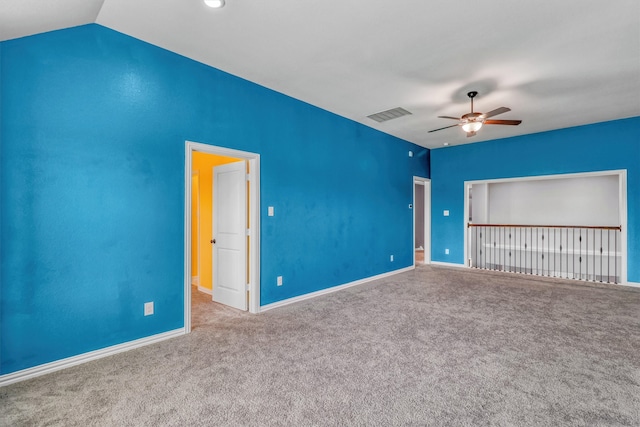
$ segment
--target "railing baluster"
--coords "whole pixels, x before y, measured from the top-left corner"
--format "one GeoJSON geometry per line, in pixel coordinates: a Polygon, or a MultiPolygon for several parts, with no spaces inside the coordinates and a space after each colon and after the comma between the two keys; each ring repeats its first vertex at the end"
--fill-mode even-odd
{"type": "Polygon", "coordinates": [[[504,227],[500,227],[499,236],[499,249],[500,247],[499,253],[499,257],[501,257],[502,258],[500,262],[500,269],[501,271],[505,271],[505,249],[504,251],[505,243],[505,229],[504,227]]]}
{"type": "Polygon", "coordinates": [[[496,235],[495,231],[492,226],[491,231],[491,266],[492,264],[491,270],[495,270],[496,268],[496,235]]]}
{"type": "Polygon", "coordinates": [[[579,229],[579,279],[582,280],[582,229],[579,229]]]}
{"type": "Polygon", "coordinates": [[[588,282],[589,278],[589,265],[588,260],[589,262],[588,247],[589,247],[588,242],[588,237],[589,231],[587,228],[586,233],[585,247],[586,259],[586,279],[588,282]]]}
{"type": "Polygon", "coordinates": [[[475,227],[470,234],[472,241],[473,252],[469,254],[469,266],[475,268],[474,261],[477,261],[477,235],[478,231],[475,227]]]}
{"type": "Polygon", "coordinates": [[[486,234],[486,227],[483,227],[484,240],[483,241],[482,245],[482,250],[484,254],[484,258],[483,267],[485,270],[487,267],[487,258],[486,251],[487,253],[486,243],[484,243],[486,240],[487,235],[486,234]]]}
{"type": "Polygon", "coordinates": [[[522,246],[522,234],[523,228],[520,228],[519,231],[519,236],[520,238],[519,243],[520,247],[519,254],[519,263],[520,273],[522,273],[522,266],[523,252],[521,248],[522,246]]]}
{"type": "Polygon", "coordinates": [[[600,274],[600,282],[602,282],[603,272],[602,260],[603,256],[603,232],[604,231],[600,230],[600,274]]]}
{"type": "Polygon", "coordinates": [[[501,242],[499,246],[500,248],[500,254],[502,258],[501,267],[500,271],[505,271],[505,242],[505,235],[506,229],[503,227],[501,227],[501,233],[500,242],[501,242]]]}
{"type": "Polygon", "coordinates": [[[481,236],[482,230],[478,227],[476,227],[476,236],[477,234],[476,244],[475,259],[477,268],[480,268],[481,264],[481,236]]]}
{"type": "Polygon", "coordinates": [[[515,266],[516,262],[513,260],[516,258],[515,253],[515,238],[514,231],[512,227],[510,227],[509,230],[509,236],[511,248],[509,257],[510,261],[510,270],[511,272],[515,272],[515,266]]]}
{"type": "Polygon", "coordinates": [[[567,251],[566,249],[567,255],[567,272],[566,277],[568,280],[569,276],[569,230],[567,230],[567,251]]]}
{"type": "Polygon", "coordinates": [[[562,262],[562,229],[560,229],[560,234],[559,238],[560,242],[559,249],[559,254],[558,254],[560,265],[559,274],[561,278],[563,277],[562,262]]]}
{"type": "Polygon", "coordinates": [[[556,230],[554,227],[554,235],[553,258],[553,266],[554,264],[553,271],[553,275],[555,278],[557,274],[556,253],[556,249],[557,245],[556,238],[556,230]]]}
{"type": "Polygon", "coordinates": [[[533,227],[530,227],[528,231],[529,231],[529,241],[528,239],[529,255],[530,259],[529,266],[530,266],[529,270],[529,274],[533,274],[533,257],[532,253],[533,235],[533,227]]]}
{"type": "Polygon", "coordinates": [[[501,271],[506,271],[505,267],[506,265],[506,252],[505,248],[506,242],[506,236],[505,238],[506,232],[506,228],[501,226],[502,230],[501,249],[502,260],[501,267],[501,271]]]}
{"type": "MultiPolygon", "coordinates": [[[[544,227],[542,230],[542,274],[544,277],[544,227]]],[[[548,241],[549,241],[548,237],[547,240],[548,241]]],[[[547,262],[549,262],[548,259],[547,262]]]]}
{"type": "Polygon", "coordinates": [[[573,263],[572,274],[572,278],[575,279],[575,229],[573,229],[572,232],[572,257],[573,263]]]}
{"type": "Polygon", "coordinates": [[[593,262],[592,260],[593,268],[593,280],[591,281],[597,281],[596,270],[596,243],[595,245],[596,239],[595,230],[593,230],[593,234],[592,238],[593,242],[593,262]]]}
{"type": "Polygon", "coordinates": [[[497,271],[498,270],[497,265],[498,267],[497,256],[498,258],[499,254],[497,251],[497,237],[499,232],[499,228],[495,227],[493,231],[494,231],[492,242],[493,248],[493,267],[492,269],[497,271]]]}
{"type": "Polygon", "coordinates": [[[607,230],[607,282],[611,284],[611,262],[608,260],[611,256],[611,237],[609,236],[610,230],[607,230]]]}
{"type": "Polygon", "coordinates": [[[497,244],[496,249],[497,247],[498,265],[500,266],[499,270],[503,270],[502,265],[503,267],[503,263],[501,259],[503,256],[503,250],[501,249],[503,246],[503,239],[502,237],[503,227],[498,227],[498,233],[497,244]]]}

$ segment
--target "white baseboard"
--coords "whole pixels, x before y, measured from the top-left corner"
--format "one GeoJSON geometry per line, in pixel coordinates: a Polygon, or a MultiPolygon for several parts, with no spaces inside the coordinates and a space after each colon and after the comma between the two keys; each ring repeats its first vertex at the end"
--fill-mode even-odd
{"type": "MultiPolygon", "coordinates": [[[[435,261],[431,261],[431,265],[458,268],[470,268],[463,264],[451,263],[435,261]]],[[[616,285],[620,286],[635,287],[640,288],[640,283],[627,281],[623,283],[617,283],[616,285]]],[[[527,275],[533,277],[542,277],[551,278],[547,276],[527,275]]],[[[520,274],[515,272],[504,271],[505,273],[516,274],[520,274]]],[[[501,272],[496,270],[482,270],[485,271],[490,271],[501,272]]],[[[558,274],[558,278],[561,278],[560,274],[558,274]]],[[[588,281],[583,281],[586,283],[591,283],[588,281]]],[[[564,278],[567,280],[571,280],[572,279],[564,278]]],[[[474,270],[477,271],[479,270],[474,270]]]]}
{"type": "Polygon", "coordinates": [[[191,284],[197,286],[199,286],[199,276],[192,276],[191,280],[191,284]]]}
{"type": "Polygon", "coordinates": [[[198,291],[202,292],[209,295],[212,295],[212,290],[207,288],[201,287],[203,286],[198,285],[197,287],[198,291]]]}
{"type": "Polygon", "coordinates": [[[432,261],[431,260],[430,265],[441,266],[459,268],[466,268],[468,267],[464,264],[452,263],[436,261],[432,261]]]}
{"type": "Polygon", "coordinates": [[[260,307],[260,312],[262,312],[295,303],[305,300],[335,292],[351,287],[359,285],[394,275],[409,271],[414,270],[415,266],[411,266],[388,272],[340,285],[298,296],[279,301],[269,304],[260,307]]]}
{"type": "Polygon", "coordinates": [[[0,387],[46,374],[91,361],[162,341],[185,334],[184,328],[174,330],[139,339],[116,345],[51,362],[0,376],[0,387]]]}

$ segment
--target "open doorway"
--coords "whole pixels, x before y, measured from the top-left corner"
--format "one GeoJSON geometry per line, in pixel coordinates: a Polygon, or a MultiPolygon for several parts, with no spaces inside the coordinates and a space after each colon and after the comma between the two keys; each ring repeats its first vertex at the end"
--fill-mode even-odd
{"type": "Polygon", "coordinates": [[[254,313],[259,312],[259,154],[251,153],[187,141],[185,156],[185,271],[184,293],[185,309],[185,330],[190,333],[192,326],[192,305],[194,298],[197,302],[217,300],[226,305],[232,305],[225,296],[232,290],[242,303],[236,307],[254,313]],[[216,234],[230,223],[235,230],[226,229],[220,235],[216,234]],[[234,253],[239,255],[230,261],[228,257],[234,253]],[[232,205],[242,216],[229,209],[232,205]],[[219,222],[224,217],[229,219],[225,222],[219,222]],[[218,258],[226,258],[218,263],[218,258]],[[233,289],[228,285],[233,282],[233,289]]]}
{"type": "Polygon", "coordinates": [[[429,264],[431,259],[430,248],[430,180],[425,178],[418,177],[414,177],[414,202],[413,206],[414,218],[414,266],[429,264]]]}

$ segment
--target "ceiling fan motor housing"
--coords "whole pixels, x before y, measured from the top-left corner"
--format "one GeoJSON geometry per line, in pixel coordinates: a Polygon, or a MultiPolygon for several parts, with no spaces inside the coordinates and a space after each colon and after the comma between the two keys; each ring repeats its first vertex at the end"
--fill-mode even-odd
{"type": "Polygon", "coordinates": [[[484,115],[481,113],[475,112],[465,114],[461,117],[461,121],[463,124],[465,123],[480,122],[484,122],[484,115]]]}

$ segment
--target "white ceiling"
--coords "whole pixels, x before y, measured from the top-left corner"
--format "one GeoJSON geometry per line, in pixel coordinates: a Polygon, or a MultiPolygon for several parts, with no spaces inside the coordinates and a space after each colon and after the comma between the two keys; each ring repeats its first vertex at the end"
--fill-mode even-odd
{"type": "Polygon", "coordinates": [[[229,0],[223,9],[209,9],[199,0],[1,0],[0,5],[0,40],[4,40],[94,22],[178,53],[411,142],[432,148],[513,136],[640,115],[640,1],[550,0],[517,3],[511,0],[460,0],[444,2],[409,0],[391,2],[387,0],[283,0],[271,1],[229,0]],[[469,111],[467,91],[478,90],[474,110],[485,112],[505,105],[513,110],[494,119],[523,119],[521,126],[484,126],[475,137],[469,138],[457,127],[430,134],[426,131],[456,123],[436,116],[441,115],[459,116],[469,111]],[[395,107],[405,108],[414,114],[379,124],[365,116],[395,107]]]}

